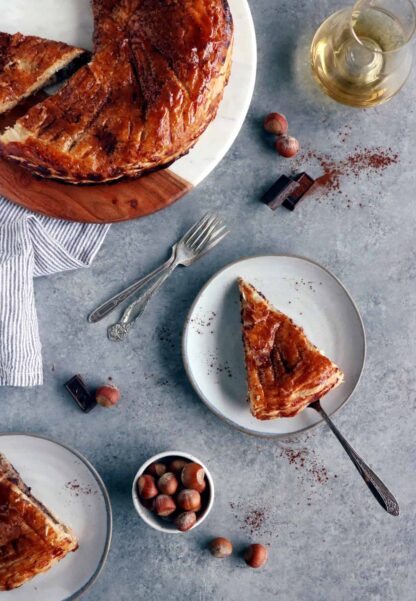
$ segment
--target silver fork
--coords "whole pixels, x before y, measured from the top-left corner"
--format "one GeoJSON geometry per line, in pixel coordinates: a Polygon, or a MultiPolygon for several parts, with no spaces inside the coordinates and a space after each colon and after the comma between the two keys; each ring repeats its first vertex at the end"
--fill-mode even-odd
{"type": "MultiPolygon", "coordinates": [[[[167,261],[148,274],[114,296],[112,297],[97,308],[89,315],[88,320],[91,323],[95,323],[101,320],[111,313],[114,309],[131,296],[144,288],[158,275],[165,269],[171,265],[175,259],[176,248],[180,241],[171,248],[171,255],[167,261]]],[[[195,230],[210,214],[206,214],[200,221],[193,225],[183,237],[182,241],[195,230]]]]}
{"type": "MultiPolygon", "coordinates": [[[[144,292],[132,303],[125,310],[120,321],[108,328],[108,336],[111,341],[122,341],[136,321],[143,313],[150,300],[178,265],[189,266],[218,244],[229,232],[218,215],[208,213],[199,221],[173,246],[171,259],[166,262],[163,266],[149,276],[157,277],[148,289],[144,292]]],[[[114,298],[109,301],[114,309],[114,298]]],[[[122,301],[126,298],[123,291],[119,296],[123,296],[122,301]]],[[[152,278],[146,277],[146,285],[152,278]]],[[[125,290],[133,289],[134,285],[125,290]]],[[[95,311],[90,318],[94,315],[95,311]]]]}
{"type": "Polygon", "coordinates": [[[172,251],[170,258],[163,264],[147,275],[137,281],[119,293],[112,297],[97,308],[89,315],[88,320],[90,323],[94,323],[98,322],[107,316],[125,300],[126,300],[135,293],[144,288],[156,276],[164,269],[170,265],[171,265],[174,259],[174,252],[172,251]]]}

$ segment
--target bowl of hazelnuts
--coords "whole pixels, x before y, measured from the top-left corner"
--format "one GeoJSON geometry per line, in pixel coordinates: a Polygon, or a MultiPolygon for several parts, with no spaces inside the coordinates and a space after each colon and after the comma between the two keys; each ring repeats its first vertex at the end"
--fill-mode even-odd
{"type": "Polygon", "coordinates": [[[182,533],[192,530],[203,522],[211,510],[214,500],[214,484],[211,476],[205,465],[197,458],[187,453],[175,451],[169,451],[153,456],[141,466],[134,479],[132,489],[133,504],[139,516],[149,525],[157,530],[168,533],[182,533]]]}

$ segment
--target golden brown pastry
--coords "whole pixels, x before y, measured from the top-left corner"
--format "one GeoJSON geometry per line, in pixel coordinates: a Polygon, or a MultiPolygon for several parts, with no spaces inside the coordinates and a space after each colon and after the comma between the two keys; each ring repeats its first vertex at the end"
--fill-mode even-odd
{"type": "Polygon", "coordinates": [[[168,165],[188,151],[215,116],[230,74],[233,31],[231,14],[226,0],[94,0],[94,53],[92,61],[76,73],[56,95],[37,105],[0,137],[0,153],[42,176],[57,178],[73,183],[105,182],[139,175],[146,171],[168,165]]]}
{"type": "Polygon", "coordinates": [[[22,100],[54,81],[58,73],[67,68],[77,59],[81,60],[87,54],[84,50],[59,42],[47,40],[33,36],[25,36],[20,33],[12,35],[0,31],[0,114],[10,110],[22,100]]]}
{"type": "Polygon", "coordinates": [[[307,338],[302,328],[295,325],[291,319],[276,309],[250,284],[240,278],[239,283],[241,301],[243,336],[250,406],[253,416],[261,420],[295,416],[311,403],[321,398],[331,390],[343,382],[343,372],[319,351],[307,338]]]}
{"type": "Polygon", "coordinates": [[[18,473],[8,461],[4,455],[0,454],[0,590],[10,590],[20,586],[37,575],[50,569],[52,565],[62,559],[71,551],[75,551],[78,547],[77,539],[72,531],[66,526],[58,521],[36,498],[31,495],[30,490],[24,483],[18,473]]]}

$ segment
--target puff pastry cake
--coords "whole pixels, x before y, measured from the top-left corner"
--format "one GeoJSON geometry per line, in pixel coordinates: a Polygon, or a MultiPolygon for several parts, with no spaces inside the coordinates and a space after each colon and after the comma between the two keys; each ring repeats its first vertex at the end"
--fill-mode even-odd
{"type": "Polygon", "coordinates": [[[87,60],[88,54],[85,50],[67,45],[61,42],[52,41],[33,36],[26,36],[19,33],[12,35],[0,31],[0,114],[13,108],[21,101],[56,80],[59,74],[71,67],[80,66],[83,60],[87,60]]]}
{"type": "Polygon", "coordinates": [[[20,586],[37,575],[50,569],[52,565],[62,559],[71,551],[75,551],[78,546],[77,540],[71,529],[58,521],[36,498],[31,495],[30,490],[24,483],[18,473],[8,461],[4,455],[0,454],[0,590],[10,590],[20,586]]]}
{"type": "Polygon", "coordinates": [[[40,176],[60,179],[73,184],[111,181],[126,177],[136,177],[145,172],[168,165],[188,151],[215,116],[230,74],[233,33],[232,17],[226,0],[93,0],[94,26],[94,52],[91,62],[79,70],[57,94],[36,105],[0,137],[0,153],[18,162],[40,176]]]}
{"type": "Polygon", "coordinates": [[[295,416],[311,403],[321,398],[343,381],[343,373],[337,366],[320,352],[307,338],[302,328],[298,327],[291,319],[275,308],[250,284],[240,278],[239,285],[241,301],[243,336],[248,385],[250,408],[254,417],[261,420],[295,416]]]}

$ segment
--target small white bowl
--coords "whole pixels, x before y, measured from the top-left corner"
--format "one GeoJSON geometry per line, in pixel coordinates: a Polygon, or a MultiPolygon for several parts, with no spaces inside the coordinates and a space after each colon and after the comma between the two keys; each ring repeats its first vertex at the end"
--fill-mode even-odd
{"type": "Polygon", "coordinates": [[[199,526],[206,518],[210,512],[213,506],[215,493],[214,488],[214,483],[211,475],[205,464],[193,455],[180,451],[167,451],[158,454],[147,460],[139,469],[134,478],[132,488],[132,497],[134,506],[139,516],[150,526],[158,531],[173,534],[186,534],[186,532],[182,532],[175,527],[174,523],[159,517],[143,506],[139,498],[137,487],[137,482],[140,477],[153,462],[164,461],[171,458],[183,458],[191,462],[197,463],[204,469],[208,485],[209,493],[209,499],[204,511],[199,515],[196,523],[187,532],[189,532],[199,526]]]}

